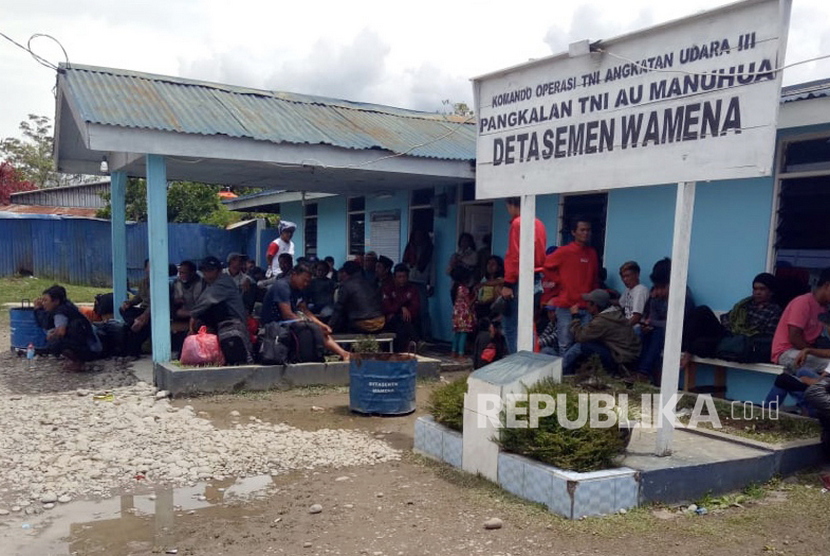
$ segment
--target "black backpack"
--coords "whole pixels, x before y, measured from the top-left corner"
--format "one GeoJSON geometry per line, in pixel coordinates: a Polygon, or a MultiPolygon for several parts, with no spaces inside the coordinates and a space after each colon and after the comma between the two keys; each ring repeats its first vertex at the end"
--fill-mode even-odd
{"type": "Polygon", "coordinates": [[[223,321],[219,324],[217,334],[226,365],[231,366],[249,363],[249,355],[245,335],[248,333],[244,326],[238,320],[223,321]]]}
{"type": "Polygon", "coordinates": [[[288,326],[275,322],[270,322],[265,325],[263,332],[259,338],[259,359],[262,364],[271,365],[283,365],[287,363],[289,359],[289,346],[293,343],[288,326]]]}
{"type": "Polygon", "coordinates": [[[112,319],[101,323],[94,323],[95,330],[102,344],[104,357],[119,357],[126,355],[126,339],[128,334],[129,328],[125,323],[112,319]]]}
{"type": "Polygon", "coordinates": [[[322,329],[317,325],[308,321],[296,321],[289,325],[290,338],[288,362],[293,363],[320,362],[324,362],[324,339],[322,329]]]}

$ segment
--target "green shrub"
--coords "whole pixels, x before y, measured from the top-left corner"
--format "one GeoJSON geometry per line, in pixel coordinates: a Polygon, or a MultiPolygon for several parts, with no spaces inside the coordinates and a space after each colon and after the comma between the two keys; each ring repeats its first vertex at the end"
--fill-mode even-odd
{"type": "Polygon", "coordinates": [[[380,353],[380,347],[375,336],[369,335],[365,335],[359,337],[353,344],[352,351],[355,353],[380,353]]]}
{"type": "Polygon", "coordinates": [[[467,391],[467,379],[464,377],[438,387],[430,394],[429,411],[437,422],[453,430],[461,432],[463,428],[463,414],[464,396],[467,391]]]}
{"type": "MultiPolygon", "coordinates": [[[[503,427],[500,431],[498,441],[504,450],[522,455],[564,469],[582,472],[613,467],[615,459],[624,452],[631,432],[626,429],[621,429],[616,425],[609,428],[590,428],[590,420],[580,429],[565,429],[558,421],[559,406],[553,415],[539,419],[539,426],[535,428],[509,428],[503,427]]],[[[559,403],[558,394],[566,394],[566,414],[569,421],[575,421],[578,416],[578,390],[571,385],[555,383],[546,379],[527,389],[528,394],[546,394],[552,396],[559,403]]],[[[502,411],[502,425],[505,421],[505,413],[502,411]]]]}

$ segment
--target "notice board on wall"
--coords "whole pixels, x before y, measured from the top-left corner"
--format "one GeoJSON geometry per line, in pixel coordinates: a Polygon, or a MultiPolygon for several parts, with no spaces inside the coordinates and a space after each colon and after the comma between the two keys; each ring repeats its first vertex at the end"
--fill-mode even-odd
{"type": "Polygon", "coordinates": [[[389,258],[396,263],[401,261],[400,244],[400,228],[401,218],[399,209],[392,211],[382,211],[372,212],[370,216],[370,244],[369,249],[376,252],[379,256],[383,255],[389,258]]]}

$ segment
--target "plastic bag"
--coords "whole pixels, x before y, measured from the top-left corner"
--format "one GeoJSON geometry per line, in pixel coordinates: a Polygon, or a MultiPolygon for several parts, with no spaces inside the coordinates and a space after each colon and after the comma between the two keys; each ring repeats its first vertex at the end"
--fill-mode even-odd
{"type": "Polygon", "coordinates": [[[215,334],[208,334],[206,327],[202,326],[199,330],[197,334],[188,336],[184,340],[180,358],[180,364],[187,366],[223,366],[225,362],[220,346],[218,338],[215,334]]]}

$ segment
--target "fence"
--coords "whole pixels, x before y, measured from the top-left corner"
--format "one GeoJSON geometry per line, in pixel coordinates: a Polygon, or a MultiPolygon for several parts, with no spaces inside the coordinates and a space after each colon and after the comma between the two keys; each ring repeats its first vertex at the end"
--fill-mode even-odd
{"type": "MultiPolygon", "coordinates": [[[[0,277],[22,274],[48,278],[64,283],[108,287],[112,285],[111,223],[105,220],[57,217],[50,215],[9,215],[0,213],[0,277]]],[[[256,225],[249,225],[229,230],[198,224],[168,224],[168,253],[171,264],[189,259],[198,262],[211,254],[223,260],[231,252],[254,253],[256,244],[256,225]]],[[[142,278],[144,261],[148,256],[147,223],[127,224],[126,233],[128,278],[132,284],[142,278]]],[[[264,254],[260,254],[260,265],[264,265],[264,254]]]]}

